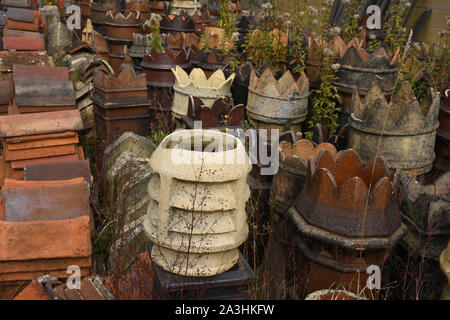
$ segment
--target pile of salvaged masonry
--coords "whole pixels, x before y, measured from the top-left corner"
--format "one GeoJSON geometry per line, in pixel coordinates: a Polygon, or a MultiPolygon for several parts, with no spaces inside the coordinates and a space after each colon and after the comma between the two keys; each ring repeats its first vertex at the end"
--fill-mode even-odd
{"type": "MultiPolygon", "coordinates": [[[[3,49],[0,53],[0,70],[1,74],[0,89],[0,136],[1,140],[0,173],[1,200],[0,205],[0,237],[3,244],[0,250],[0,298],[12,297],[31,280],[47,274],[63,279],[68,277],[67,266],[78,265],[82,277],[91,274],[92,260],[91,238],[94,226],[90,205],[90,196],[93,180],[78,134],[83,130],[83,121],[77,106],[77,98],[84,96],[78,93],[82,87],[75,91],[72,79],[75,72],[84,77],[88,84],[92,81],[94,69],[99,68],[106,73],[111,73],[109,65],[103,62],[93,49],[87,44],[67,48],[66,52],[71,53],[70,68],[54,67],[53,59],[48,55],[44,33],[49,29],[46,21],[52,24],[55,19],[59,21],[58,9],[48,7],[38,8],[37,1],[2,1],[6,22],[2,37],[3,49]]],[[[91,88],[83,92],[90,95],[91,88]]]]}
{"type": "MultiPolygon", "coordinates": [[[[218,54],[224,30],[210,26],[212,13],[196,1],[173,1],[172,12],[160,16],[161,2],[132,0],[81,1],[83,24],[82,39],[64,47],[66,67],[54,67],[38,34],[46,30],[36,6],[9,11],[1,60],[0,105],[0,134],[3,152],[0,158],[1,205],[0,210],[0,238],[12,244],[0,249],[0,293],[11,298],[27,282],[34,279],[18,298],[36,294],[49,299],[112,299],[100,278],[86,277],[78,289],[69,288],[67,265],[79,265],[82,276],[91,276],[91,230],[93,222],[89,201],[93,188],[103,197],[105,216],[123,222],[123,237],[112,244],[109,266],[131,266],[118,289],[109,278],[104,283],[121,298],[246,298],[257,268],[267,261],[266,278],[273,298],[303,298],[339,283],[359,298],[373,294],[366,286],[368,265],[383,267],[399,248],[412,254],[402,254],[418,264],[426,257],[426,268],[435,268],[439,263],[448,277],[450,220],[448,99],[441,99],[432,88],[420,104],[407,81],[394,92],[399,51],[391,55],[384,46],[371,53],[363,48],[363,40],[355,38],[346,43],[338,36],[325,44],[319,39],[309,39],[307,70],[296,77],[288,70],[281,73],[268,64],[256,67],[243,62],[235,72],[225,76],[231,57],[218,54]],[[312,141],[295,137],[307,120],[310,88],[319,86],[315,70],[323,45],[330,49],[340,65],[337,75],[340,131],[330,138],[327,128],[317,123],[312,141]],[[273,220],[270,243],[264,242],[266,261],[254,259],[251,266],[240,250],[250,233],[247,218],[249,198],[261,192],[265,195],[260,204],[273,220]],[[241,139],[227,133],[247,127],[246,120],[257,129],[279,129],[281,136],[254,134],[251,159],[241,139]],[[95,184],[77,134],[92,127],[95,147],[95,184]],[[160,29],[163,52],[150,46],[154,24],[160,29]],[[271,163],[264,160],[262,153],[279,156],[279,170],[270,171],[271,163]],[[150,133],[158,134],[169,133],[157,147],[145,137],[150,133]],[[427,174],[437,168],[440,176],[427,185],[427,174]],[[138,294],[129,293],[133,285],[142,285],[138,294]],[[116,249],[125,251],[126,259],[116,256],[116,249]],[[34,39],[29,46],[11,36],[20,39],[34,39]],[[238,162],[222,163],[224,159],[242,159],[238,162]],[[196,121],[201,121],[204,130],[195,128],[196,121]],[[32,243],[27,236],[37,234],[32,243]]],[[[435,282],[441,291],[443,274],[438,269],[441,279],[435,282]]],[[[288,34],[281,34],[287,47],[288,34]]]]}
{"type": "Polygon", "coordinates": [[[0,256],[0,291],[3,297],[9,297],[25,282],[48,273],[63,278],[68,276],[66,270],[69,265],[78,265],[82,275],[89,275],[91,264],[91,232],[94,226],[90,209],[90,185],[92,181],[88,161],[84,160],[83,150],[78,143],[78,131],[83,128],[79,110],[74,110],[8,115],[0,117],[0,133],[2,142],[3,154],[0,158],[0,184],[2,188],[0,212],[0,235],[6,246],[2,246],[0,256]]]}

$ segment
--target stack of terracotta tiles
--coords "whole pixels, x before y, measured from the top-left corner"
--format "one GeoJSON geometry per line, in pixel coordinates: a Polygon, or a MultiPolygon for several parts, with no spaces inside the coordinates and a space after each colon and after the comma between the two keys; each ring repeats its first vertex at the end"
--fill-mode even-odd
{"type": "Polygon", "coordinates": [[[13,78],[15,93],[15,100],[19,113],[28,113],[45,112],[76,109],[75,95],[72,82],[69,79],[69,72],[67,67],[51,67],[41,66],[19,65],[13,65],[13,78]]]}
{"type": "Polygon", "coordinates": [[[32,10],[33,5],[29,2],[21,3],[24,1],[16,1],[9,4],[7,4],[6,21],[6,27],[3,33],[3,44],[5,50],[45,50],[45,46],[43,34],[46,30],[46,25],[42,13],[38,10],[32,10]]]}
{"type": "Polygon", "coordinates": [[[11,100],[11,84],[9,80],[0,80],[0,116],[8,114],[8,110],[11,100]]]}
{"type": "Polygon", "coordinates": [[[45,162],[60,162],[78,160],[83,160],[84,158],[82,147],[78,145],[78,136],[77,132],[83,128],[80,114],[78,110],[69,110],[65,111],[45,112],[40,113],[28,114],[9,115],[0,117],[0,133],[3,149],[3,154],[0,158],[0,186],[2,185],[5,178],[19,179],[23,179],[23,170],[25,165],[29,164],[45,162]]]}
{"type": "Polygon", "coordinates": [[[13,65],[16,64],[27,65],[50,66],[52,63],[46,51],[0,51],[0,77],[3,79],[12,79],[13,65]]]}
{"type": "Polygon", "coordinates": [[[81,276],[89,275],[92,263],[91,232],[89,210],[89,185],[83,178],[76,178],[71,180],[49,181],[20,181],[6,178],[1,194],[0,219],[0,281],[0,298],[9,298],[18,287],[31,280],[46,274],[61,278],[68,278],[73,273],[67,272],[68,266],[75,265],[80,268],[81,276]]]}

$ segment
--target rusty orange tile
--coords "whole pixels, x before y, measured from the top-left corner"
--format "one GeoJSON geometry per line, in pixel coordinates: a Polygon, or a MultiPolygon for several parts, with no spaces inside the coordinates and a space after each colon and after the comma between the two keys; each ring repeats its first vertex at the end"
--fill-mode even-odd
{"type": "Polygon", "coordinates": [[[0,51],[0,72],[12,72],[14,64],[29,65],[42,65],[49,66],[49,58],[46,51],[0,51]]]}
{"type": "Polygon", "coordinates": [[[16,30],[7,28],[5,28],[3,32],[3,36],[5,37],[9,37],[26,38],[39,39],[43,38],[43,34],[38,32],[33,32],[20,30],[16,30]]]}
{"type": "Polygon", "coordinates": [[[5,179],[3,190],[10,189],[18,188],[35,187],[45,186],[60,185],[64,185],[78,183],[82,183],[84,180],[80,177],[68,180],[63,180],[41,181],[25,181],[14,179],[8,179],[10,178],[5,179]]]}
{"type": "MultiPolygon", "coordinates": [[[[10,273],[0,274],[0,282],[13,281],[17,281],[32,280],[48,274],[55,277],[63,279],[67,278],[71,275],[67,273],[67,268],[59,270],[52,270],[42,271],[30,272],[10,273]]],[[[90,274],[90,268],[80,268],[81,278],[90,274]]]]}
{"type": "Polygon", "coordinates": [[[76,146],[74,144],[70,145],[52,146],[31,149],[19,150],[7,150],[9,149],[4,150],[5,156],[6,161],[10,161],[25,160],[40,158],[46,157],[50,157],[66,155],[71,155],[76,153],[76,146]]]}
{"type": "Polygon", "coordinates": [[[33,279],[28,286],[15,297],[14,300],[52,300],[44,288],[41,284],[36,281],[38,280],[33,279]]]}
{"type": "Polygon", "coordinates": [[[37,107],[46,108],[51,107],[53,111],[62,108],[76,108],[75,94],[72,81],[68,80],[49,80],[45,81],[37,80],[18,80],[14,79],[14,87],[16,103],[19,108],[26,107],[37,107]]]}
{"type": "Polygon", "coordinates": [[[78,131],[83,129],[82,119],[79,110],[67,110],[65,111],[60,111],[41,113],[11,115],[5,116],[0,118],[0,137],[12,137],[32,135],[48,133],[62,132],[70,130],[74,131],[78,131]]]}
{"type": "Polygon", "coordinates": [[[5,50],[12,50],[10,49],[19,50],[25,50],[30,51],[45,50],[45,44],[43,39],[24,38],[12,37],[3,37],[3,45],[5,50]]]}
{"type": "Polygon", "coordinates": [[[43,66],[29,65],[13,64],[13,80],[28,80],[49,81],[53,80],[57,81],[59,80],[63,81],[65,80],[69,80],[69,73],[68,68],[64,67],[53,67],[43,66]]]}
{"type": "Polygon", "coordinates": [[[67,131],[63,132],[51,133],[32,135],[23,136],[7,138],[6,137],[5,142],[6,144],[10,145],[18,143],[18,144],[22,143],[38,141],[44,140],[55,139],[63,139],[76,137],[78,136],[76,132],[72,131],[67,131]]]}
{"type": "MultiPolygon", "coordinates": [[[[10,164],[11,168],[16,169],[23,169],[26,165],[30,164],[39,163],[50,163],[68,161],[81,160],[85,160],[81,158],[80,158],[79,154],[69,154],[71,155],[66,155],[50,157],[38,158],[34,159],[24,160],[11,161],[10,164]]],[[[19,170],[22,171],[22,179],[23,177],[23,170],[19,170]]],[[[82,146],[79,146],[78,148],[78,149],[82,146]]]]}
{"type": "Polygon", "coordinates": [[[33,23],[35,19],[34,10],[32,10],[28,8],[18,8],[14,6],[8,6],[7,9],[7,15],[9,18],[11,20],[24,22],[33,23]]]}
{"type": "Polygon", "coordinates": [[[8,243],[8,246],[0,245],[0,261],[22,261],[40,259],[75,258],[90,257],[92,253],[89,220],[89,216],[82,216],[77,218],[64,220],[23,222],[7,221],[0,221],[0,243],[8,243]]]}
{"type": "Polygon", "coordinates": [[[37,181],[56,180],[71,179],[79,177],[83,177],[84,180],[90,184],[92,183],[89,160],[78,160],[74,161],[70,161],[51,163],[45,163],[29,164],[24,167],[24,181],[37,181]]]}
{"type": "Polygon", "coordinates": [[[85,160],[85,158],[83,148],[80,144],[77,149],[78,160],[85,160]]]}
{"type": "Polygon", "coordinates": [[[9,102],[10,104],[12,94],[11,93],[12,88],[11,87],[11,82],[8,80],[0,80],[0,105],[9,105],[9,102]]]}
{"type": "Polygon", "coordinates": [[[15,105],[15,100],[13,97],[13,101],[8,107],[8,115],[13,115],[20,114],[20,112],[16,104],[15,105]]]}
{"type": "MultiPolygon", "coordinates": [[[[21,180],[23,179],[23,170],[18,170],[13,168],[10,162],[6,162],[4,158],[4,156],[0,156],[0,171],[1,169],[0,176],[0,187],[3,186],[4,180],[6,178],[21,180]]],[[[0,214],[0,218],[1,220],[1,216],[0,214]]]]}
{"type": "Polygon", "coordinates": [[[66,268],[71,265],[76,265],[82,268],[89,268],[92,264],[91,258],[89,257],[87,258],[81,258],[47,259],[41,259],[26,261],[4,261],[0,262],[0,274],[19,272],[33,272],[53,270],[62,270],[66,268]]]}
{"type": "Polygon", "coordinates": [[[41,140],[34,140],[24,142],[8,143],[6,145],[6,149],[9,151],[22,150],[39,148],[55,146],[71,145],[75,145],[79,142],[77,136],[67,138],[61,138],[41,140]]]}
{"type": "Polygon", "coordinates": [[[5,221],[33,221],[70,219],[82,216],[89,216],[89,188],[87,182],[81,179],[83,181],[63,184],[48,184],[52,181],[23,181],[23,183],[37,184],[37,186],[27,186],[12,188],[4,188],[2,191],[2,197],[5,208],[5,221]]]}
{"type": "Polygon", "coordinates": [[[24,9],[20,8],[13,8],[9,7],[6,16],[7,27],[11,29],[30,31],[38,32],[42,32],[42,33],[46,31],[46,25],[41,12],[37,10],[24,9]]]}
{"type": "Polygon", "coordinates": [[[18,110],[20,114],[38,113],[51,112],[60,111],[73,110],[77,109],[76,105],[74,104],[75,105],[61,106],[18,106],[17,109],[18,110]]]}

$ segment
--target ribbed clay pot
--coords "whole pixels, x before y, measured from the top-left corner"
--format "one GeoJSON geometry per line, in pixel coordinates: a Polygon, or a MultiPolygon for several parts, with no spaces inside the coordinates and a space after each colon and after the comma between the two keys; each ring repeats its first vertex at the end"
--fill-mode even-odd
{"type": "Polygon", "coordinates": [[[151,253],[152,261],[171,273],[189,276],[213,276],[224,272],[232,268],[238,260],[239,255],[238,248],[247,238],[248,230],[246,219],[245,204],[250,194],[247,178],[252,166],[244,147],[240,140],[228,134],[207,130],[183,130],[173,133],[165,138],[152,155],[150,165],[155,174],[149,183],[148,190],[151,199],[148,208],[148,214],[144,223],[144,227],[149,237],[155,244],[151,253]],[[206,151],[209,145],[214,145],[217,149],[206,151]]]}

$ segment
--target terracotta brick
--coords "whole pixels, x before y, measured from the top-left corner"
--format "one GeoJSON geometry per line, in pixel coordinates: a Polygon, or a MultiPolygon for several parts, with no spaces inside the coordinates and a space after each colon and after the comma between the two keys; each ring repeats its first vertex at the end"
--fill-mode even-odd
{"type": "Polygon", "coordinates": [[[25,50],[32,51],[45,50],[45,44],[43,39],[29,38],[7,37],[3,37],[3,41],[4,49],[7,50],[12,50],[10,49],[19,50],[25,50]]]}
{"type": "Polygon", "coordinates": [[[33,134],[15,137],[7,138],[5,139],[4,143],[10,144],[17,143],[33,141],[45,140],[50,139],[57,139],[73,137],[77,134],[73,131],[66,131],[64,132],[49,133],[43,134],[33,134]]]}
{"type": "MultiPolygon", "coordinates": [[[[10,163],[10,167],[14,169],[23,169],[26,165],[36,163],[51,163],[67,161],[82,160],[84,159],[84,154],[83,156],[82,152],[80,157],[80,151],[79,151],[81,146],[80,145],[77,149],[77,153],[75,154],[63,155],[61,156],[47,157],[38,158],[25,160],[21,160],[11,161],[10,163]]],[[[19,179],[23,179],[23,172],[24,171],[20,170],[21,174],[21,178],[19,179]]]]}
{"type": "Polygon", "coordinates": [[[14,64],[31,65],[44,65],[49,66],[49,58],[46,51],[0,51],[0,72],[12,72],[14,64]]]}
{"type": "Polygon", "coordinates": [[[45,186],[60,185],[64,185],[78,183],[82,183],[84,180],[81,178],[75,178],[73,179],[69,180],[65,180],[43,181],[25,181],[10,179],[5,179],[4,188],[4,190],[17,188],[22,187],[22,188],[31,187],[29,188],[45,186]]]}
{"type": "Polygon", "coordinates": [[[6,161],[25,160],[40,158],[76,154],[76,147],[73,143],[72,145],[52,146],[39,148],[20,150],[12,150],[5,149],[5,157],[6,161]]]}
{"type": "Polygon", "coordinates": [[[7,300],[11,300],[24,289],[27,287],[30,281],[14,281],[12,282],[0,282],[0,300],[6,299],[7,300]]]}
{"type": "Polygon", "coordinates": [[[16,170],[12,167],[11,162],[7,162],[4,158],[4,156],[0,156],[0,169],[3,173],[0,173],[0,187],[3,186],[4,180],[6,178],[21,180],[23,179],[23,170],[16,170]]]}
{"type": "Polygon", "coordinates": [[[92,259],[90,258],[83,258],[61,259],[43,259],[24,261],[4,261],[0,262],[0,274],[20,272],[30,272],[54,270],[60,270],[67,269],[68,266],[72,265],[76,265],[82,268],[87,268],[91,267],[92,263],[92,259]]]}
{"type": "Polygon", "coordinates": [[[7,244],[0,246],[0,261],[20,261],[38,259],[71,258],[90,257],[92,252],[89,222],[89,216],[84,216],[73,219],[52,221],[24,222],[20,222],[0,221],[0,243],[7,244]]]}
{"type": "MultiPolygon", "coordinates": [[[[67,269],[62,270],[52,270],[42,271],[30,272],[10,273],[0,274],[0,282],[18,281],[31,280],[47,274],[63,279],[71,275],[67,273],[67,269]]],[[[80,268],[81,276],[82,278],[90,274],[90,268],[80,268]]]]}
{"type": "Polygon", "coordinates": [[[29,181],[60,180],[67,179],[71,179],[79,177],[83,177],[85,181],[91,184],[92,180],[90,169],[89,160],[78,160],[76,161],[71,161],[52,163],[45,163],[29,164],[25,166],[24,171],[24,180],[29,181]]]}
{"type": "Polygon", "coordinates": [[[28,31],[41,32],[45,32],[46,28],[45,22],[40,11],[36,10],[34,11],[30,10],[13,8],[9,8],[6,16],[7,26],[8,28],[13,29],[28,31]],[[28,20],[30,14],[32,17],[33,22],[27,22],[32,19],[29,19],[28,20]],[[26,10],[27,11],[31,11],[31,13],[27,14],[26,10]],[[20,19],[25,17],[28,19],[20,19]],[[18,12],[18,14],[15,13],[18,12]]]}
{"type": "Polygon", "coordinates": [[[45,139],[37,140],[33,140],[21,142],[9,143],[7,141],[7,147],[8,151],[22,150],[29,149],[46,147],[53,146],[67,145],[74,144],[78,144],[79,140],[77,135],[74,134],[72,137],[62,138],[45,139]]]}
{"type": "Polygon", "coordinates": [[[12,95],[11,90],[11,82],[8,80],[0,80],[0,105],[9,105],[11,98],[12,95]]]}
{"type": "Polygon", "coordinates": [[[55,67],[41,66],[27,65],[13,64],[13,80],[35,80],[42,81],[59,80],[63,81],[65,80],[69,80],[69,73],[68,68],[64,67],[55,67]]]}
{"type": "Polygon", "coordinates": [[[52,300],[45,290],[41,284],[36,281],[38,280],[33,279],[27,287],[14,298],[14,300],[52,300]]]}
{"type": "Polygon", "coordinates": [[[6,37],[11,37],[26,38],[30,38],[39,39],[43,38],[43,34],[42,34],[38,32],[34,32],[5,28],[3,32],[3,36],[6,37]]]}
{"type": "Polygon", "coordinates": [[[33,135],[48,133],[64,132],[70,130],[75,131],[82,130],[83,126],[81,116],[79,110],[68,110],[64,111],[48,112],[27,114],[11,115],[0,117],[0,137],[13,137],[33,135]]]}
{"type": "Polygon", "coordinates": [[[81,179],[81,181],[70,183],[60,183],[50,184],[49,181],[23,181],[23,185],[30,183],[36,186],[28,186],[12,188],[8,186],[2,191],[5,208],[5,221],[33,221],[70,219],[85,215],[89,215],[89,188],[87,182],[81,179]]]}
{"type": "Polygon", "coordinates": [[[14,80],[14,86],[16,103],[20,110],[26,111],[28,108],[33,109],[34,112],[44,112],[48,108],[47,110],[52,111],[63,110],[72,108],[76,109],[75,95],[72,81],[68,80],[36,81],[38,80],[14,80]]]}

